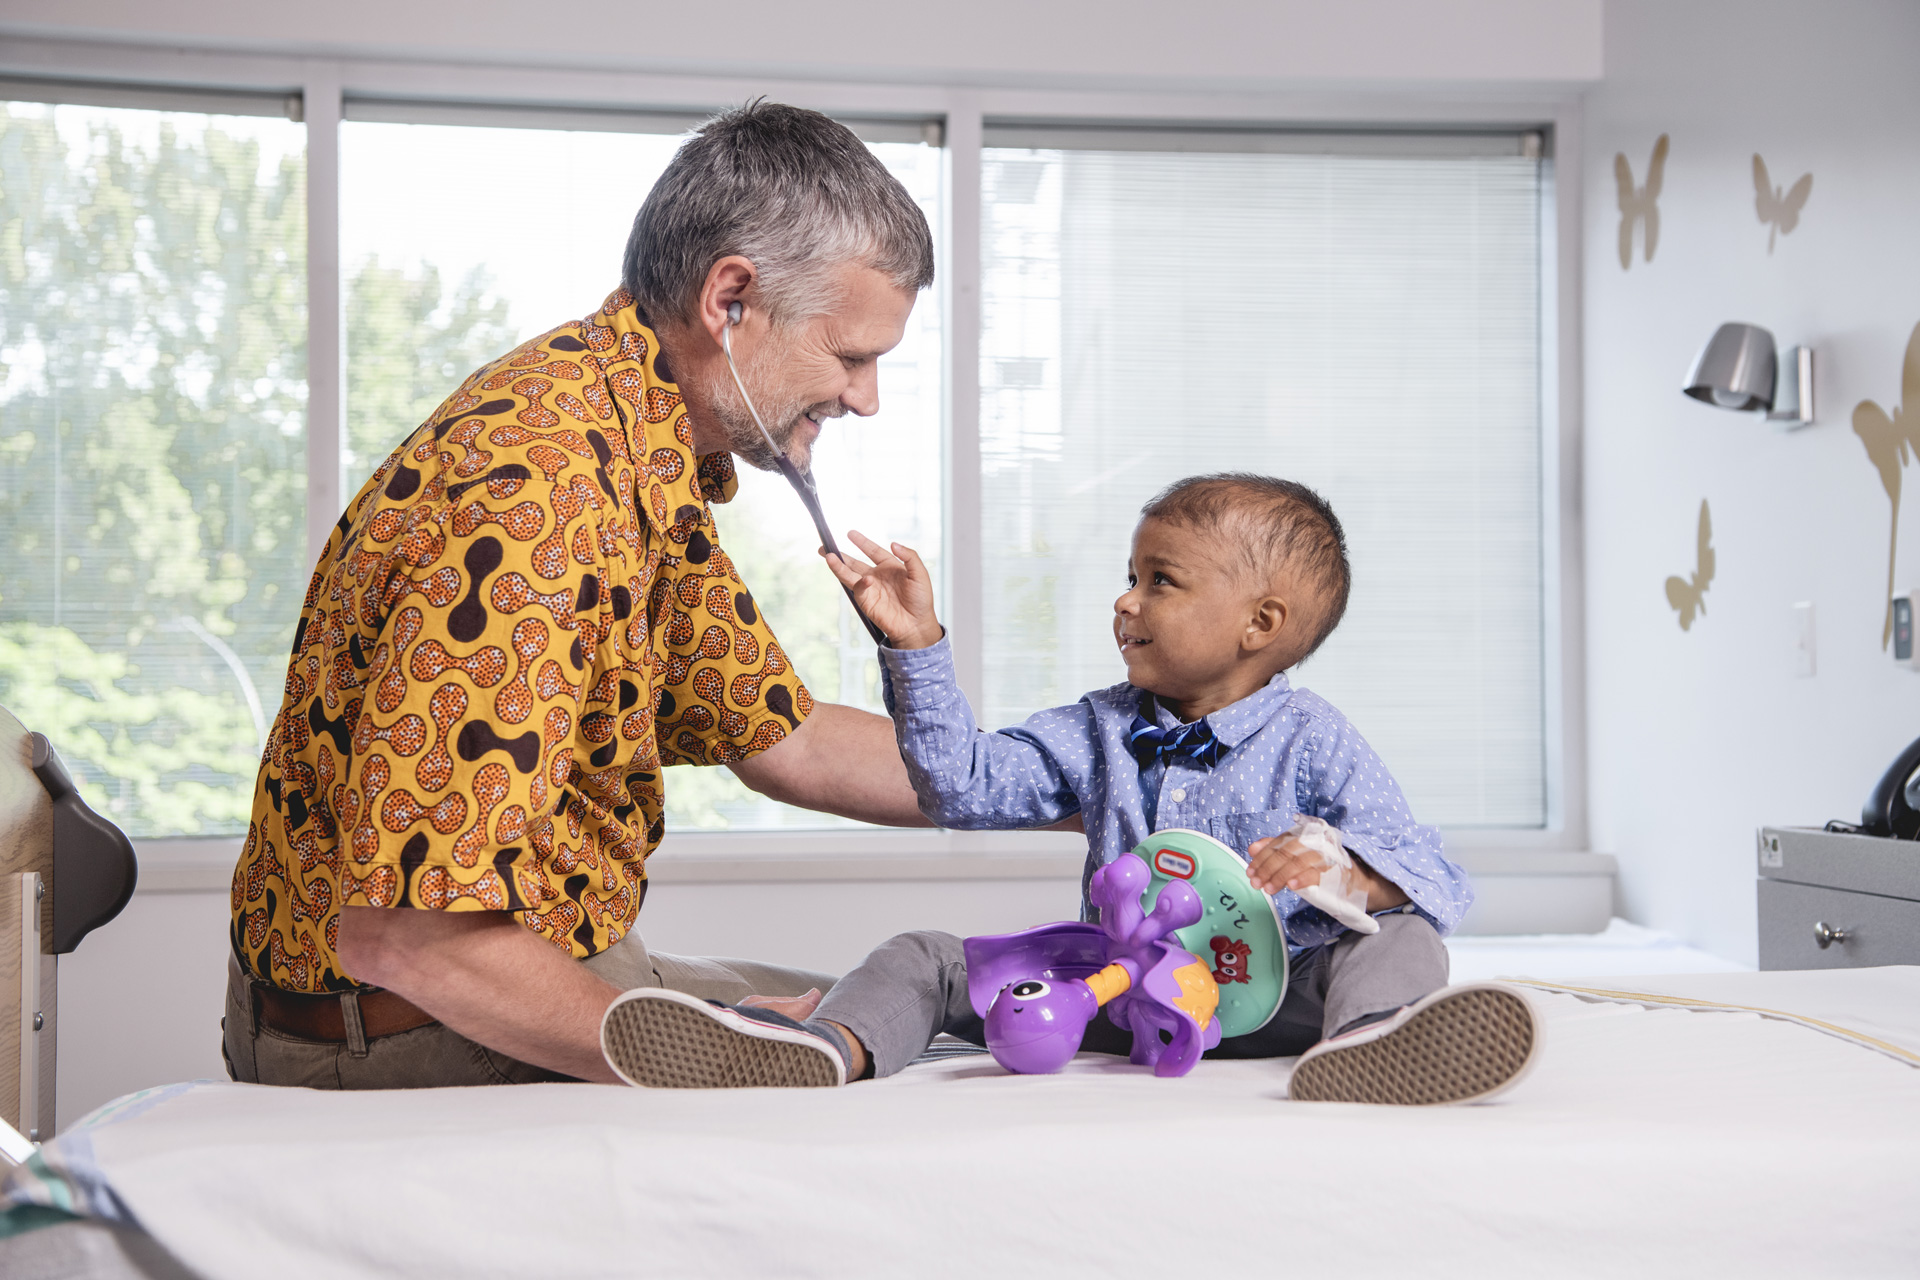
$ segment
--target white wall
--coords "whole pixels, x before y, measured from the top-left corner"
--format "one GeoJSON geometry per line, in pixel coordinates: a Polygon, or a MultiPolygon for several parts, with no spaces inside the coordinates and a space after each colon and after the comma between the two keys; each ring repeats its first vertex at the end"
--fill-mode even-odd
{"type": "MultiPolygon", "coordinates": [[[[1898,749],[1920,732],[1920,675],[1899,669],[1881,648],[1891,507],[1849,421],[1857,401],[1898,402],[1902,353],[1920,308],[1920,6],[1863,0],[1609,0],[1604,84],[1587,99],[1584,467],[1592,847],[1619,855],[1623,914],[1729,957],[1754,958],[1754,827],[1857,817],[1867,790],[1898,749]],[[1678,392],[1693,355],[1719,322],[1753,321],[1817,350],[1819,425],[1789,434],[1760,420],[1700,405],[1678,392]],[[1670,134],[1657,256],[1623,271],[1617,258],[1614,154],[1625,152],[1640,183],[1659,134],[1670,134]],[[1710,500],[1718,565],[1702,617],[1684,634],[1662,590],[1666,576],[1693,570],[1698,507],[1710,500]],[[1750,173],[1758,151],[1781,186],[1810,171],[1815,181],[1800,226],[1768,252],[1750,173]],[[1798,600],[1816,603],[1817,675],[1803,680],[1790,674],[1789,607],[1798,600]]],[[[1920,584],[1920,503],[1910,497],[1899,544],[1900,586],[1920,584]]]]}
{"type": "Polygon", "coordinates": [[[264,4],[240,0],[8,0],[0,31],[348,56],[436,58],[649,70],[1034,85],[1158,83],[1209,88],[1269,86],[1278,82],[1543,82],[1593,80],[1600,74],[1601,0],[1218,0],[1169,8],[1152,0],[1049,2],[982,0],[963,6],[919,0],[819,0],[805,5],[769,0],[583,6],[575,20],[558,9],[499,0],[472,0],[456,6],[412,0],[336,0],[327,4],[264,4]]]}
{"type": "Polygon", "coordinates": [[[59,958],[56,1128],[62,1132],[99,1105],[132,1091],[175,1081],[226,1076],[220,1049],[220,1021],[226,978],[230,900],[226,892],[140,893],[112,923],[86,937],[75,951],[59,958]]]}

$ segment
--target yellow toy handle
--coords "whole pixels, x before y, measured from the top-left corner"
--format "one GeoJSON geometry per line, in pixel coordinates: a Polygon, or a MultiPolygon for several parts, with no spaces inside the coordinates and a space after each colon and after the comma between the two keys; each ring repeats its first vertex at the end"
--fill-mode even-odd
{"type": "Polygon", "coordinates": [[[1132,981],[1129,973],[1124,966],[1116,962],[1109,965],[1084,980],[1093,993],[1098,1004],[1103,1006],[1129,989],[1132,981]]]}

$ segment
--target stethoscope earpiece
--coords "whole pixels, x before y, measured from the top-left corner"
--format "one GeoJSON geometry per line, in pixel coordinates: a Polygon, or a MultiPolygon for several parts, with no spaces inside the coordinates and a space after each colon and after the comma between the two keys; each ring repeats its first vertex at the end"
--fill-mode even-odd
{"type": "Polygon", "coordinates": [[[728,306],[728,320],[730,326],[737,326],[742,322],[743,314],[742,304],[736,300],[728,306]]]}

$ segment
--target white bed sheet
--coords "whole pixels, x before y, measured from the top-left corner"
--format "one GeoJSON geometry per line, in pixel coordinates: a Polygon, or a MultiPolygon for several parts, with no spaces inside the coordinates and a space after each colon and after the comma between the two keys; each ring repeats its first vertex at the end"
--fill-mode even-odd
{"type": "MultiPolygon", "coordinates": [[[[166,1247],[210,1280],[287,1276],[870,1276],[1419,1274],[1425,1276],[1914,1276],[1920,1262],[1920,1072],[1899,1057],[1779,1018],[1588,1000],[1535,990],[1546,1033],[1537,1070],[1500,1103],[1419,1110],[1286,1102],[1288,1062],[1204,1063],[1186,1080],[1160,1081],[1114,1060],[1084,1056],[1058,1077],[1007,1077],[986,1058],[952,1060],[839,1091],[676,1092],[557,1086],[348,1095],[203,1083],[79,1129],[115,1195],[166,1247]]],[[[1773,1008],[1797,1004],[1800,1017],[1869,1022],[1875,1039],[1920,1050],[1920,968],[1820,974],[1729,974],[1632,981],[1639,990],[1773,1008]]]]}
{"type": "Polygon", "coordinates": [[[1672,935],[1615,917],[1602,932],[1591,934],[1505,935],[1449,935],[1445,940],[1449,954],[1451,975],[1454,982],[1485,980],[1519,974],[1545,979],[1601,975],[1679,975],[1699,973],[1752,972],[1754,967],[1694,948],[1672,935]]]}

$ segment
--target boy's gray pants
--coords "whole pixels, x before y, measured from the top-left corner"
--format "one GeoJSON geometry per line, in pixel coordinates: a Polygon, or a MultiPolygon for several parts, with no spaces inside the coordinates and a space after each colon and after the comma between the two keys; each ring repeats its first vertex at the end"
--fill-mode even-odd
{"type": "MultiPolygon", "coordinates": [[[[1299,1055],[1323,1038],[1398,1010],[1448,983],[1448,954],[1437,932],[1426,919],[1407,911],[1377,917],[1381,932],[1369,936],[1350,932],[1332,944],[1307,949],[1294,959],[1283,1003],[1271,1022],[1257,1032],[1224,1040],[1208,1057],[1261,1058],[1299,1055]]],[[[873,1076],[888,1076],[906,1067],[942,1032],[983,1045],[983,1025],[970,1004],[961,938],[934,930],[900,934],[874,950],[860,966],[834,985],[813,1016],[847,1027],[866,1047],[873,1076]]],[[[1131,1034],[1110,1024],[1102,1013],[1089,1028],[1083,1049],[1125,1055],[1131,1050],[1131,1034]]]]}

